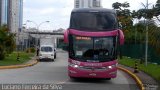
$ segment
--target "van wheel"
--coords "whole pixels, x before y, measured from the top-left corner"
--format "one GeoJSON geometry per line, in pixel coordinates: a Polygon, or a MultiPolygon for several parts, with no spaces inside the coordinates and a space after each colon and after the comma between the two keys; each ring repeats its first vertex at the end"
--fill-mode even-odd
{"type": "Polygon", "coordinates": [[[54,62],[54,59],[52,59],[52,62],[54,62]]]}
{"type": "Polygon", "coordinates": [[[56,59],[56,53],[54,56],[54,59],[56,59]]]}
{"type": "Polygon", "coordinates": [[[37,60],[40,62],[43,60],[39,59],[37,60]]]}

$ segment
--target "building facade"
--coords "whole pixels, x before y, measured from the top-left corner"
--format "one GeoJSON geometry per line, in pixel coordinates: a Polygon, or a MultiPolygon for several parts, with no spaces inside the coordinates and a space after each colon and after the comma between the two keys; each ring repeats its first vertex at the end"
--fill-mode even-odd
{"type": "Polygon", "coordinates": [[[101,4],[101,0],[74,0],[74,8],[95,8],[102,7],[101,4]]]}
{"type": "Polygon", "coordinates": [[[0,0],[0,25],[2,25],[7,24],[8,20],[8,0],[0,0]]]}
{"type": "Polygon", "coordinates": [[[9,13],[8,17],[9,15],[8,22],[9,29],[11,33],[15,33],[16,35],[16,43],[18,49],[19,47],[19,46],[23,44],[23,40],[20,39],[22,39],[21,34],[22,29],[23,15],[23,0],[9,0],[9,13]]]}
{"type": "Polygon", "coordinates": [[[23,15],[23,0],[9,0],[9,19],[8,17],[9,21],[9,28],[12,33],[17,33],[21,31],[22,29],[23,15]]]}
{"type": "Polygon", "coordinates": [[[10,30],[10,32],[15,33],[20,32],[22,30],[23,14],[23,0],[0,0],[0,25],[2,25],[6,24],[10,30]]]}

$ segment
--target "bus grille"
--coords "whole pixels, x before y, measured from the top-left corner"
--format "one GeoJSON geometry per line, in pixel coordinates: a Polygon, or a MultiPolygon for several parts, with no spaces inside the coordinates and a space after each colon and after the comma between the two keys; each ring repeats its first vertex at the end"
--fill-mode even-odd
{"type": "Polygon", "coordinates": [[[90,70],[94,71],[92,70],[97,71],[103,71],[107,70],[106,67],[91,67],[85,66],[81,66],[80,69],[85,70],[90,70]]]}

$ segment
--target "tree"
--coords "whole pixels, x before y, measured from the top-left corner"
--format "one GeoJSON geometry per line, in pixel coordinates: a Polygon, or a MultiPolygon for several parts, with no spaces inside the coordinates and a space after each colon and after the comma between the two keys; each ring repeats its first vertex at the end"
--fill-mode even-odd
{"type": "Polygon", "coordinates": [[[118,20],[121,24],[122,25],[122,29],[125,35],[125,40],[126,38],[125,42],[129,42],[133,40],[131,40],[133,36],[133,30],[132,32],[133,28],[133,21],[132,12],[128,9],[130,6],[128,2],[121,3],[117,2],[116,2],[112,4],[112,7],[116,10],[117,14],[118,20]]]}
{"type": "Polygon", "coordinates": [[[4,25],[0,27],[0,60],[4,59],[6,54],[10,54],[12,51],[13,53],[13,51],[15,47],[14,34],[10,33],[8,27],[7,29],[7,25],[4,25]]]}
{"type": "Polygon", "coordinates": [[[153,24],[149,24],[149,44],[155,48],[157,53],[160,55],[160,27],[157,27],[155,24],[151,23],[153,24]]]}
{"type": "Polygon", "coordinates": [[[157,0],[155,7],[153,7],[154,13],[155,18],[156,17],[159,22],[160,22],[160,19],[158,17],[160,14],[160,0],[157,0]]]}
{"type": "Polygon", "coordinates": [[[131,26],[133,23],[131,17],[131,13],[129,9],[128,8],[130,7],[129,3],[126,2],[122,3],[116,2],[117,3],[113,3],[112,6],[115,10],[116,10],[119,22],[121,22],[122,26],[122,27],[123,30],[127,29],[127,26],[131,26]]]}

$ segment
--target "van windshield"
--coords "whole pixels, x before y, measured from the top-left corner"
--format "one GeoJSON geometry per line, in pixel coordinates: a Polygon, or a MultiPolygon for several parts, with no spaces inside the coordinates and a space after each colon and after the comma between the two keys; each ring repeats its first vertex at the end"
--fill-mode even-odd
{"type": "Polygon", "coordinates": [[[52,52],[53,51],[52,47],[48,47],[44,46],[46,47],[41,47],[41,51],[44,52],[52,52]]]}

